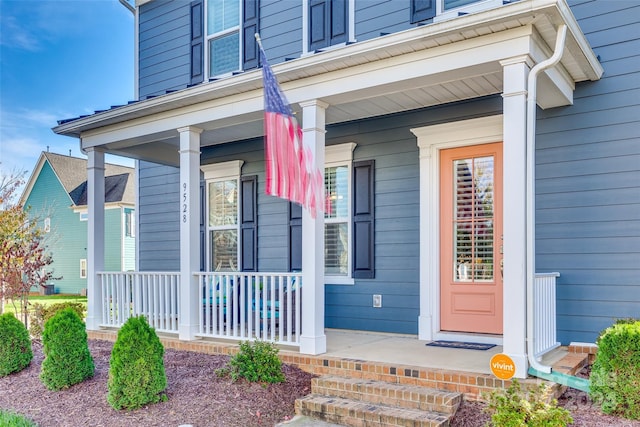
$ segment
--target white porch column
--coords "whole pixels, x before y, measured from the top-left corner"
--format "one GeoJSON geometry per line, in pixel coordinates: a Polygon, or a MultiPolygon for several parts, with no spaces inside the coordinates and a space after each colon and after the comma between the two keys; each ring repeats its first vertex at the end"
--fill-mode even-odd
{"type": "Polygon", "coordinates": [[[178,331],[180,340],[193,340],[198,329],[199,312],[197,280],[192,273],[199,270],[200,251],[199,236],[200,199],[199,195],[200,181],[200,136],[202,129],[191,127],[178,128],[180,135],[180,209],[179,213],[180,227],[180,318],[178,331]]]}
{"type": "Polygon", "coordinates": [[[508,60],[502,61],[504,82],[503,101],[503,125],[504,141],[503,146],[504,164],[503,168],[504,185],[503,194],[504,218],[503,229],[504,269],[503,274],[504,292],[503,296],[504,320],[503,351],[513,359],[516,365],[515,378],[526,378],[528,366],[526,346],[526,121],[527,77],[533,61],[527,56],[521,56],[508,60]]]}
{"type": "Polygon", "coordinates": [[[86,325],[87,330],[98,330],[102,319],[102,299],[101,286],[96,273],[104,270],[105,226],[105,175],[104,152],[94,148],[86,149],[88,155],[87,172],[87,198],[88,212],[87,235],[87,299],[88,303],[86,325]]]}
{"type": "MultiPolygon", "coordinates": [[[[324,285],[324,215],[318,215],[314,220],[307,210],[303,208],[302,221],[302,281],[303,285],[301,314],[302,318],[302,333],[300,339],[300,353],[316,355],[326,353],[326,336],[324,330],[325,300],[324,285]]],[[[312,100],[300,104],[303,109],[303,117],[302,124],[304,145],[312,150],[316,164],[322,173],[324,183],[325,135],[325,110],[329,105],[319,100],[312,100]]]]}

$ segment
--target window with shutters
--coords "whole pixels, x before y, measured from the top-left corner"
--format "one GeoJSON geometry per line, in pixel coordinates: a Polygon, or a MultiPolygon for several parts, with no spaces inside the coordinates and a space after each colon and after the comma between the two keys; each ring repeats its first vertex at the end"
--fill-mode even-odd
{"type": "MultiPolygon", "coordinates": [[[[355,279],[374,279],[374,160],[352,162],[352,155],[356,143],[346,143],[325,147],[325,154],[325,273],[325,284],[353,284],[355,279]]],[[[302,209],[298,204],[290,203],[289,212],[289,269],[293,271],[301,271],[302,249],[302,209]]]]}
{"type": "MultiPolygon", "coordinates": [[[[254,35],[259,32],[259,0],[205,0],[205,60],[209,77],[220,77],[241,70],[246,70],[258,67],[258,50],[254,35]]],[[[198,28],[197,7],[192,7],[192,38],[197,39],[198,28]]],[[[192,53],[192,69],[198,68],[198,55],[192,53]]],[[[192,70],[192,78],[195,72],[192,70]]]]}

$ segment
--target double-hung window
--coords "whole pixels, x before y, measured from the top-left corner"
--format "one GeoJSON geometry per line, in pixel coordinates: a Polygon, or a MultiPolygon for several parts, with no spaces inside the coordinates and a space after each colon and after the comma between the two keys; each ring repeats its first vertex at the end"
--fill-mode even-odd
{"type": "Polygon", "coordinates": [[[209,77],[217,76],[227,74],[240,69],[241,35],[240,29],[241,9],[241,0],[207,0],[206,7],[206,48],[208,63],[209,77]]]}
{"type": "Polygon", "coordinates": [[[239,196],[240,170],[242,162],[238,161],[228,162],[202,166],[205,178],[206,204],[206,234],[208,253],[208,271],[238,271],[239,261],[239,196]]]}
{"type": "Polygon", "coordinates": [[[325,276],[334,276],[330,279],[338,277],[345,278],[350,277],[351,267],[350,245],[351,237],[351,165],[352,149],[356,144],[344,144],[339,146],[327,147],[326,152],[327,160],[325,164],[325,231],[324,235],[325,245],[325,276]]]}
{"type": "Polygon", "coordinates": [[[489,9],[502,6],[504,0],[411,0],[410,6],[411,16],[411,22],[416,23],[431,19],[435,22],[446,20],[489,9]]]}

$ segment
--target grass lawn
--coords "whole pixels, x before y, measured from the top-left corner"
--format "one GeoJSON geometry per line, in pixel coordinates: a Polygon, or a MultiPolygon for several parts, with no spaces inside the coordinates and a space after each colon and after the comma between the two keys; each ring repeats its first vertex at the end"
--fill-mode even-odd
{"type": "MultiPolygon", "coordinates": [[[[32,305],[35,303],[41,304],[47,306],[54,304],[68,302],[78,302],[83,304],[86,309],[87,301],[87,297],[85,296],[57,294],[59,295],[49,295],[45,296],[39,295],[33,295],[29,296],[29,312],[33,311],[32,310],[32,305]]],[[[15,314],[14,305],[9,301],[5,301],[4,306],[4,312],[10,312],[15,314]]],[[[20,310],[18,304],[20,303],[16,302],[16,307],[20,310]]]]}

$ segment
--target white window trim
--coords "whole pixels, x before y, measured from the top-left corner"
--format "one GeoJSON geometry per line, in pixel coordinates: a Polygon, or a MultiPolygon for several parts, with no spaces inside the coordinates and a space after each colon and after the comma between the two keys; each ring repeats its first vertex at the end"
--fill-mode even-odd
{"type": "Polygon", "coordinates": [[[231,180],[236,180],[238,192],[237,209],[237,221],[235,229],[237,230],[237,271],[240,271],[241,250],[240,237],[240,215],[241,211],[240,186],[241,169],[244,162],[240,160],[231,161],[200,166],[203,173],[205,181],[205,198],[206,210],[205,214],[206,246],[205,250],[206,254],[206,263],[205,267],[207,271],[214,271],[211,262],[211,231],[232,229],[233,227],[209,226],[209,183],[231,180]]]}
{"type": "MultiPolygon", "coordinates": [[[[309,0],[302,0],[302,56],[310,55],[314,53],[309,51],[309,38],[308,34],[309,28],[309,16],[308,12],[309,4],[309,0]]],[[[355,0],[348,0],[348,18],[347,41],[351,43],[356,42],[355,33],[355,0]]],[[[344,43],[340,43],[336,45],[323,48],[325,50],[347,45],[344,43]]]]}
{"type": "MultiPolygon", "coordinates": [[[[348,242],[347,249],[348,258],[347,265],[347,276],[337,275],[325,275],[324,280],[325,284],[336,285],[354,285],[355,281],[352,276],[352,251],[353,247],[352,236],[352,199],[353,195],[352,182],[352,174],[353,152],[358,144],[352,142],[344,143],[325,147],[325,168],[339,166],[347,165],[348,169],[348,200],[349,198],[347,217],[348,242]]],[[[333,221],[325,219],[325,223],[330,223],[333,221]]]]}
{"type": "Polygon", "coordinates": [[[88,211],[80,211],[79,214],[79,220],[82,222],[88,221],[88,211]]]}
{"type": "Polygon", "coordinates": [[[440,0],[436,2],[436,15],[433,19],[434,23],[448,20],[456,18],[460,16],[459,13],[467,14],[474,13],[497,7],[503,6],[503,0],[483,0],[472,3],[448,10],[444,11],[444,0],[440,0]]]}
{"type": "Polygon", "coordinates": [[[208,33],[208,12],[209,0],[204,0],[204,12],[203,21],[204,39],[203,54],[207,80],[211,78],[220,78],[232,76],[234,72],[243,70],[242,57],[242,53],[244,44],[242,27],[243,25],[243,1],[239,0],[239,20],[238,25],[210,35],[208,33]],[[211,73],[209,56],[210,52],[209,44],[210,40],[238,31],[239,39],[239,43],[238,68],[230,72],[218,75],[214,75],[211,73]]]}

